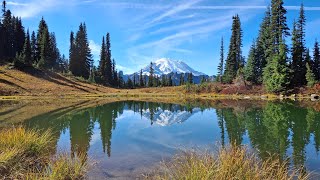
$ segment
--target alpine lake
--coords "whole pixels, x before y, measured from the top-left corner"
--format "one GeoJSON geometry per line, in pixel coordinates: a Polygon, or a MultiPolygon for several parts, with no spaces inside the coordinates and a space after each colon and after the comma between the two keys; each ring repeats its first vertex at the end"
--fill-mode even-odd
{"type": "Polygon", "coordinates": [[[41,132],[51,129],[54,136],[55,153],[67,153],[71,155],[86,154],[89,162],[92,166],[87,174],[92,179],[133,179],[138,177],[148,169],[163,160],[169,159],[181,150],[192,148],[203,149],[213,149],[220,146],[227,146],[231,143],[246,145],[254,150],[262,159],[267,157],[271,154],[275,154],[284,160],[289,158],[292,167],[305,166],[308,171],[320,173],[320,103],[308,101],[264,101],[242,100],[185,100],[181,101],[161,100],[155,102],[151,100],[110,99],[56,100],[22,100],[18,101],[10,100],[0,101],[0,128],[5,128],[15,125],[21,125],[29,129],[36,129],[41,132]]]}

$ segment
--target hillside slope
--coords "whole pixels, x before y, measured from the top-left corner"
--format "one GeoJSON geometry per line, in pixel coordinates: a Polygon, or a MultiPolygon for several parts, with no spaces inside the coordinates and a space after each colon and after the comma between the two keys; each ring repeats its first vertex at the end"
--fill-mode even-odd
{"type": "Polygon", "coordinates": [[[10,69],[5,66],[0,66],[0,96],[13,95],[25,95],[48,96],[71,95],[101,94],[108,93],[114,93],[119,91],[113,88],[109,88],[102,86],[88,83],[79,80],[73,77],[66,77],[62,75],[48,71],[43,71],[35,69],[30,69],[21,71],[14,69],[10,69]]]}

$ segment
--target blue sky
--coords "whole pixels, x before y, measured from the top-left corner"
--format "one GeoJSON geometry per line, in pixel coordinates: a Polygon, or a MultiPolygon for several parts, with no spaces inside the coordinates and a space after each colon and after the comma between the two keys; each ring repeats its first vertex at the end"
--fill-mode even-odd
{"type": "MultiPolygon", "coordinates": [[[[116,61],[118,70],[123,70],[125,74],[137,71],[152,61],[164,57],[176,60],[182,60],[195,69],[210,75],[216,74],[216,69],[219,59],[220,40],[223,36],[225,40],[225,49],[227,49],[232,21],[232,16],[238,13],[241,19],[244,34],[243,43],[243,54],[247,56],[252,40],[256,38],[263,15],[271,0],[157,0],[17,0],[7,1],[9,7],[15,15],[21,16],[25,27],[36,31],[40,20],[43,15],[49,26],[49,30],[55,32],[59,48],[62,53],[68,55],[70,30],[77,31],[80,22],[86,22],[88,31],[88,37],[95,61],[98,62],[102,36],[109,32],[111,36],[112,54],[116,61]]],[[[292,30],[292,22],[299,16],[299,6],[303,2],[306,8],[307,24],[307,46],[312,48],[316,38],[320,39],[320,0],[283,0],[288,10],[288,25],[292,30]]]]}

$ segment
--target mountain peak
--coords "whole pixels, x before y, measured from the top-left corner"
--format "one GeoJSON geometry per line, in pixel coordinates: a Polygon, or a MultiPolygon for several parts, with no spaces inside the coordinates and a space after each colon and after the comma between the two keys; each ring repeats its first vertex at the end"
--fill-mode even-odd
{"type": "MultiPolygon", "coordinates": [[[[196,76],[204,75],[206,74],[197,71],[192,68],[182,61],[178,61],[166,58],[161,58],[153,62],[153,66],[155,74],[159,76],[172,73],[176,73],[180,74],[185,73],[191,73],[196,76]]],[[[142,69],[144,75],[149,75],[150,65],[149,65],[142,69]]]]}

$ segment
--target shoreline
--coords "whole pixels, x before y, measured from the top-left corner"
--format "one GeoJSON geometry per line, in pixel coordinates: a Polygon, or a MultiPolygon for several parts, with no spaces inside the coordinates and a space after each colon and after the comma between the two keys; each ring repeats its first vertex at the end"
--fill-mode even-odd
{"type": "Polygon", "coordinates": [[[64,99],[73,99],[78,98],[82,99],[101,98],[128,98],[141,99],[148,98],[165,99],[169,98],[182,99],[192,99],[215,100],[225,99],[244,100],[288,100],[286,99],[297,101],[295,100],[302,101],[307,100],[316,101],[320,101],[318,94],[306,95],[301,94],[288,96],[271,94],[265,94],[259,95],[251,94],[253,95],[235,94],[213,94],[209,93],[197,94],[190,93],[182,95],[183,91],[181,94],[174,93],[170,94],[166,93],[162,94],[158,93],[130,93],[128,89],[127,93],[116,93],[94,94],[72,94],[50,95],[51,94],[45,95],[27,95],[5,96],[0,96],[0,100],[21,100],[44,99],[57,99],[55,98],[64,99]]]}

